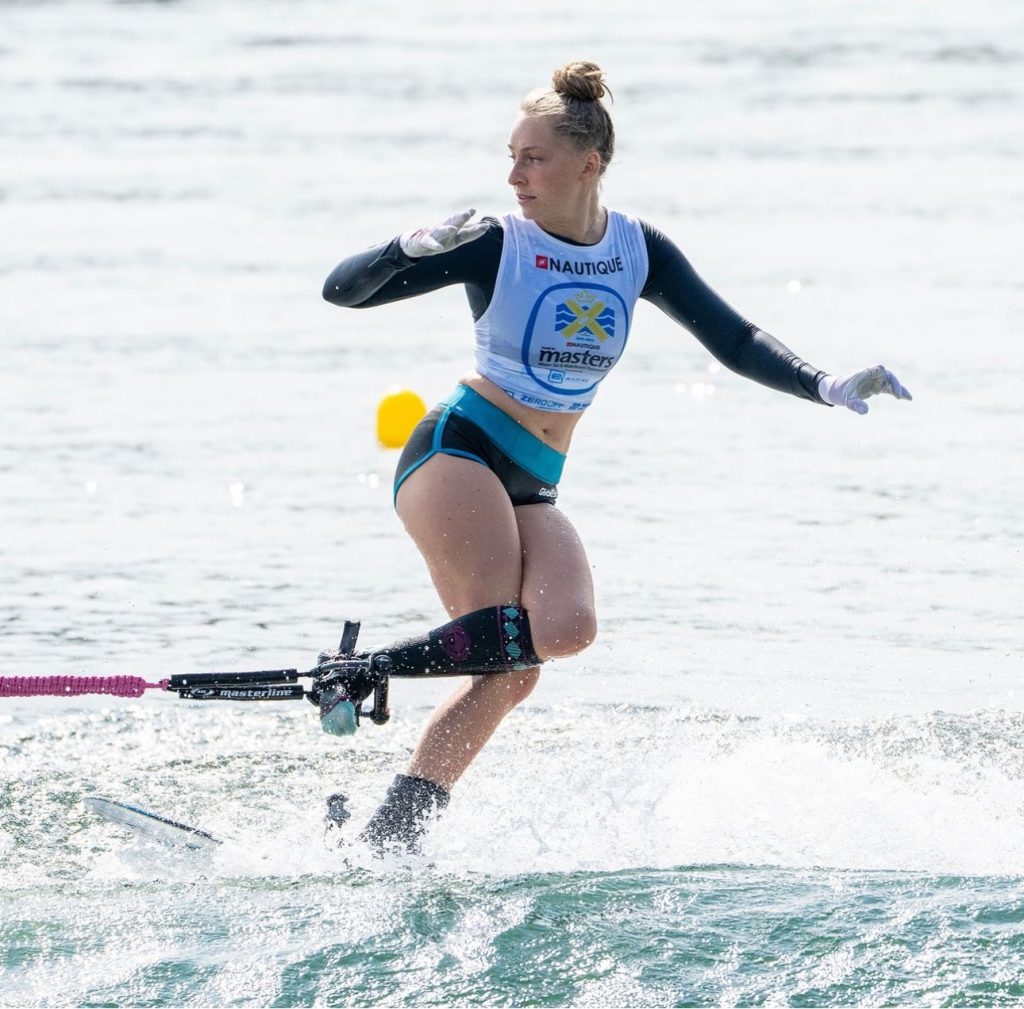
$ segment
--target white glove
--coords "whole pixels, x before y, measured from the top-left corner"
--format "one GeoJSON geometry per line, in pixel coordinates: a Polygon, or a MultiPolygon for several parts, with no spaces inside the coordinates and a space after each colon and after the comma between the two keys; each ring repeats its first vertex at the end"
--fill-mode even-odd
{"type": "Polygon", "coordinates": [[[411,258],[419,258],[450,251],[461,245],[481,237],[488,230],[488,225],[482,222],[467,226],[467,222],[476,213],[473,208],[453,215],[440,224],[430,228],[424,228],[404,233],[399,238],[400,246],[404,254],[411,258]]]}
{"type": "Polygon", "coordinates": [[[835,406],[844,406],[860,415],[866,414],[869,409],[865,400],[874,395],[885,393],[904,400],[912,400],[912,395],[899,381],[896,376],[882,365],[878,365],[839,379],[827,375],[819,381],[819,393],[824,401],[835,406]]]}

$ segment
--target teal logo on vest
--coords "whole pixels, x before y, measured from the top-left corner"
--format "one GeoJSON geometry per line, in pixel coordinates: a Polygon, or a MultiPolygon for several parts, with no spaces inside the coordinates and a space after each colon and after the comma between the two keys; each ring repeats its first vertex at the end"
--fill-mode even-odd
{"type": "Polygon", "coordinates": [[[558,284],[545,289],[538,297],[528,319],[522,346],[522,359],[525,370],[541,388],[561,396],[576,397],[590,393],[619,359],[628,337],[629,325],[628,309],[621,294],[613,288],[598,284],[589,284],[584,288],[577,284],[558,284]]]}

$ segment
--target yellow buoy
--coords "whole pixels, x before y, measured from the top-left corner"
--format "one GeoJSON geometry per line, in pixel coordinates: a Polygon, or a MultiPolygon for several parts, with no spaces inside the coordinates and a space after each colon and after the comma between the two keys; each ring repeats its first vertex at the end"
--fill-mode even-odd
{"type": "Polygon", "coordinates": [[[377,434],[380,444],[387,448],[400,448],[404,446],[414,428],[425,415],[427,411],[426,405],[421,397],[410,390],[392,387],[379,403],[377,414],[377,434]]]}

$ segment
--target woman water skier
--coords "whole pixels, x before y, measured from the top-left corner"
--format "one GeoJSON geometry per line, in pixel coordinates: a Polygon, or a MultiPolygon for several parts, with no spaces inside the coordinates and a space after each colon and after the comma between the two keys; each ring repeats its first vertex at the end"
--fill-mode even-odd
{"type": "Polygon", "coordinates": [[[384,649],[396,667],[407,672],[476,673],[432,714],[404,774],[399,774],[361,836],[376,848],[416,846],[430,813],[447,805],[450,790],[505,717],[535,686],[542,661],[578,653],[593,641],[597,627],[590,569],[582,543],[569,520],[555,507],[559,479],[575,426],[625,347],[636,300],[649,300],[692,333],[724,365],[749,379],[813,402],[867,412],[866,398],[879,393],[912,398],[891,372],[879,365],[838,380],[804,362],[774,338],[743,319],[700,279],[676,245],[649,224],[601,206],[600,183],[615,148],[612,122],[602,102],[605,75],[595,63],[574,62],[555,70],[552,90],[531,92],[523,101],[508,144],[513,164],[507,180],[514,190],[520,212],[470,223],[474,210],[454,215],[436,227],[414,230],[342,261],[325,282],[323,297],[335,305],[360,308],[385,304],[457,284],[465,284],[476,335],[475,368],[415,429],[396,466],[396,511],[420,551],[451,622],[422,636],[384,649]]]}

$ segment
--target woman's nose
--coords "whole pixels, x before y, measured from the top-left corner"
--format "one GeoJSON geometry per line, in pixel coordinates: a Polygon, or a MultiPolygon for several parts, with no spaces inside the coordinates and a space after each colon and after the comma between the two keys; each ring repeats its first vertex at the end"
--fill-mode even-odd
{"type": "Polygon", "coordinates": [[[518,162],[514,162],[508,176],[507,183],[513,186],[518,185],[524,181],[523,174],[518,162]]]}

